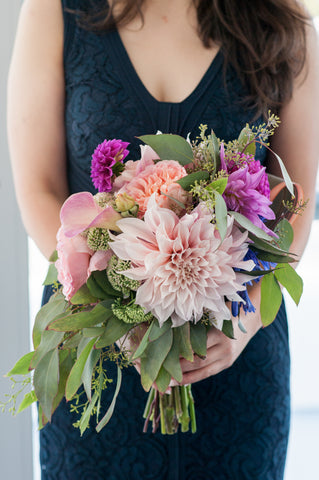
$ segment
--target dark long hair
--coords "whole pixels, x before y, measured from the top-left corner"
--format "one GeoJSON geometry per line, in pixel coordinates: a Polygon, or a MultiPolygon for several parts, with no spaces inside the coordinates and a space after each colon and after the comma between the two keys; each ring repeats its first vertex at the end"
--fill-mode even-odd
{"type": "MultiPolygon", "coordinates": [[[[261,113],[266,114],[268,110],[277,111],[292,97],[294,80],[304,70],[306,59],[306,24],[311,20],[296,0],[192,0],[197,10],[198,26],[198,32],[204,46],[208,47],[212,41],[221,46],[225,59],[225,64],[231,63],[237,72],[242,81],[248,88],[249,94],[246,100],[261,113]]],[[[104,31],[127,23],[138,14],[143,22],[142,6],[145,0],[113,0],[110,8],[108,2],[101,0],[99,10],[90,11],[81,15],[80,23],[86,27],[98,31],[104,31]]]]}

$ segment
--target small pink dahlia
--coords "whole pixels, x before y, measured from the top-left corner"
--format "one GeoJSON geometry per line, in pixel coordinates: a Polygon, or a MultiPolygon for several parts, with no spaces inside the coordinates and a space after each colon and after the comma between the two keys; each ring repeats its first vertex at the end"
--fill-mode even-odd
{"type": "Polygon", "coordinates": [[[136,303],[142,306],[146,312],[151,312],[158,320],[161,326],[170,317],[174,327],[179,326],[188,321],[199,321],[203,315],[204,309],[208,309],[216,320],[230,319],[230,312],[225,303],[225,297],[231,300],[242,300],[236,292],[246,289],[243,283],[251,278],[247,275],[233,271],[235,267],[245,270],[251,270],[254,266],[253,262],[243,260],[248,248],[246,233],[242,234],[233,224],[233,220],[229,218],[226,238],[221,245],[218,231],[211,222],[211,215],[201,207],[180,218],[171,210],[159,207],[153,194],[149,201],[143,221],[135,218],[122,219],[118,223],[123,233],[114,237],[111,247],[118,257],[132,262],[132,267],[123,273],[128,277],[143,282],[137,291],[136,303]]]}
{"type": "Polygon", "coordinates": [[[95,150],[92,156],[91,171],[91,178],[96,189],[100,192],[108,192],[112,190],[112,184],[111,180],[113,175],[113,171],[112,167],[118,162],[124,163],[123,161],[129,152],[126,148],[129,144],[129,143],[114,139],[109,141],[105,140],[95,150]]]}

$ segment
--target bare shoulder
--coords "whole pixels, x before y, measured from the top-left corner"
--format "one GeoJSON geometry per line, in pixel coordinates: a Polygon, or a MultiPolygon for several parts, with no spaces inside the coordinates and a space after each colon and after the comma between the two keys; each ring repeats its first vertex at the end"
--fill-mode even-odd
{"type": "Polygon", "coordinates": [[[23,44],[25,48],[32,47],[35,54],[45,51],[50,54],[60,58],[61,54],[61,49],[63,45],[63,25],[62,4],[61,0],[24,0],[21,9],[17,35],[17,41],[19,41],[19,37],[23,37],[23,44]]]}

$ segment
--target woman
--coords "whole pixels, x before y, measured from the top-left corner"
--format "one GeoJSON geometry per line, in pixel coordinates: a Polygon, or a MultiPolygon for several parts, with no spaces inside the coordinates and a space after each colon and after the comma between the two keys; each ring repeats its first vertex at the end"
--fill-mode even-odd
{"type": "MultiPolygon", "coordinates": [[[[284,159],[292,179],[302,185],[309,203],[306,211],[296,224],[293,251],[301,256],[307,240],[313,214],[319,114],[319,86],[318,46],[314,30],[299,4],[293,0],[257,0],[248,3],[235,0],[179,0],[111,1],[113,18],[108,15],[107,1],[55,0],[24,0],[9,78],[9,136],[17,194],[26,228],[47,258],[55,248],[60,206],[69,194],[83,190],[93,190],[90,180],[90,156],[95,146],[105,138],[120,138],[131,142],[131,158],[138,158],[137,135],[160,131],[196,136],[199,123],[205,123],[225,140],[234,139],[246,122],[260,123],[269,108],[279,111],[282,123],[272,140],[272,148],[284,159]],[[79,20],[84,29],[77,22],[74,10],[83,10],[79,20]]],[[[237,329],[234,342],[213,328],[209,333],[207,358],[190,363],[183,360],[184,383],[193,383],[198,419],[198,434],[183,434],[170,437],[142,434],[142,413],[145,397],[135,369],[127,371],[116,412],[109,425],[99,435],[90,430],[82,438],[72,424],[76,419],[65,405],[59,407],[51,423],[41,433],[42,480],[99,479],[151,479],[280,480],[283,476],[289,426],[289,358],[286,316],[283,304],[274,323],[262,330],[259,312],[259,285],[249,292],[257,311],[245,317],[246,335],[237,329]]],[[[276,161],[262,150],[257,153],[261,161],[267,161],[268,172],[279,173],[276,161]]]]}

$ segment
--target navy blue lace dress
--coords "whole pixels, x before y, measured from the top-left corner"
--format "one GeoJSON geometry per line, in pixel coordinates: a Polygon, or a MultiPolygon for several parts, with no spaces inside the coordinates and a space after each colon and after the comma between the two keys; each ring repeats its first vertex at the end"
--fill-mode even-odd
{"type": "MultiPolygon", "coordinates": [[[[277,318],[271,326],[258,332],[232,367],[193,386],[198,424],[198,433],[165,436],[142,433],[143,424],[142,415],[147,395],[140,385],[139,377],[134,368],[126,369],[115,412],[108,426],[98,434],[91,428],[81,438],[79,430],[72,426],[76,419],[66,404],[62,404],[54,414],[52,422],[40,432],[42,480],[281,480],[283,476],[289,427],[290,408],[289,389],[289,352],[286,314],[283,304],[277,318]]],[[[240,102],[246,92],[232,69],[228,68],[226,89],[223,80],[223,53],[218,54],[194,91],[181,103],[159,102],[146,90],[130,61],[117,31],[99,35],[81,29],[76,25],[74,15],[64,12],[65,42],[66,121],[69,187],[72,193],[84,190],[94,192],[90,179],[90,159],[94,148],[105,139],[119,138],[130,142],[131,158],[139,158],[139,145],[135,136],[160,131],[196,136],[200,122],[206,124],[225,140],[235,138],[242,126],[251,120],[252,112],[244,108],[240,102]]],[[[79,8],[79,0],[62,1],[64,7],[79,8]]],[[[105,395],[105,405],[110,402],[112,385],[105,395]]],[[[258,152],[260,160],[265,160],[265,151],[258,152]]],[[[46,290],[45,302],[49,294],[46,290]]]]}

